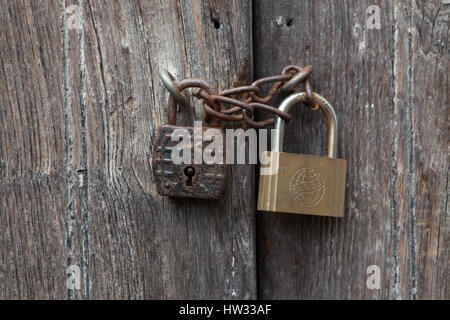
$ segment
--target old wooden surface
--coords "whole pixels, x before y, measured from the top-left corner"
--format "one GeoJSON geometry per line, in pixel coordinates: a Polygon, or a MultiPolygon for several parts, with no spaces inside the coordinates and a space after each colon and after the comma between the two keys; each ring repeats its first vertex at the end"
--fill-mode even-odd
{"type": "MultiPolygon", "coordinates": [[[[255,217],[255,196],[253,167],[241,166],[232,168],[225,198],[218,202],[169,200],[158,195],[151,178],[150,155],[156,128],[164,122],[168,95],[157,75],[158,67],[164,67],[179,77],[203,77],[222,87],[247,82],[251,79],[251,5],[249,1],[200,2],[196,1],[81,1],[23,1],[3,2],[0,6],[1,67],[0,86],[1,97],[0,140],[0,298],[245,298],[256,298],[255,217]],[[73,265],[81,270],[81,290],[68,290],[66,284],[66,268],[73,265]],[[82,15],[79,27],[77,7],[82,15]]],[[[183,107],[179,115],[180,123],[187,124],[202,116],[198,105],[195,114],[183,107]]]]}
{"type": "Polygon", "coordinates": [[[58,21],[61,14],[60,7],[52,2],[43,4],[35,3],[26,5],[15,2],[3,2],[0,6],[0,59],[1,63],[0,90],[0,254],[0,298],[64,298],[67,294],[65,270],[67,266],[66,229],[65,225],[68,209],[65,151],[65,120],[63,80],[64,70],[61,60],[61,41],[58,21]]]}
{"type": "MultiPolygon", "coordinates": [[[[448,24],[450,7],[436,1],[293,1],[172,1],[98,1],[94,0],[26,1],[5,1],[0,4],[0,299],[11,298],[103,299],[174,298],[281,298],[450,299],[448,188],[448,24]],[[340,126],[339,156],[348,160],[346,207],[344,219],[255,212],[256,198],[254,170],[248,166],[232,166],[226,197],[218,202],[176,201],[159,197],[152,182],[150,155],[156,128],[165,121],[167,94],[157,76],[158,67],[165,67],[179,78],[195,76],[205,78],[222,88],[249,82],[253,78],[279,73],[286,64],[314,65],[312,86],[335,106],[340,126]],[[368,30],[365,24],[367,6],[378,3],[381,10],[381,30],[368,30]],[[81,289],[68,291],[66,270],[70,265],[81,269],[81,289]],[[380,266],[381,289],[369,290],[366,284],[368,266],[380,266]]],[[[298,106],[294,112],[295,123],[286,127],[285,151],[320,154],[325,150],[324,122],[320,114],[298,106]]],[[[194,114],[182,107],[179,116],[180,123],[188,124],[202,116],[198,104],[194,114]]]]}
{"type": "MultiPolygon", "coordinates": [[[[340,125],[339,142],[339,156],[348,160],[346,210],[344,219],[269,213],[257,213],[259,298],[343,299],[450,298],[449,250],[448,181],[448,127],[449,85],[448,26],[450,6],[445,6],[439,1],[274,1],[254,1],[253,14],[254,67],[256,78],[278,72],[287,64],[313,65],[312,87],[335,105],[340,125]],[[381,10],[381,30],[366,29],[366,7],[377,3],[381,10]],[[366,287],[367,268],[372,265],[380,266],[381,290],[371,290],[366,287]]],[[[285,152],[323,154],[325,150],[325,124],[320,113],[297,107],[295,124],[286,127],[285,152]]]]}

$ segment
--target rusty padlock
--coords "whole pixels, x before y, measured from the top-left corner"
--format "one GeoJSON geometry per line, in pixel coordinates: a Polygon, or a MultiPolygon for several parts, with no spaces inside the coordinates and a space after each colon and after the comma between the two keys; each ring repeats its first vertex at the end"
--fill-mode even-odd
{"type": "MultiPolygon", "coordinates": [[[[327,100],[318,94],[313,93],[314,100],[325,115],[328,128],[328,136],[327,157],[287,153],[283,153],[284,125],[284,120],[278,116],[275,127],[274,145],[271,152],[265,152],[262,156],[271,161],[267,164],[261,166],[258,203],[258,210],[337,217],[343,217],[346,181],[346,159],[336,159],[338,130],[336,114],[333,108],[327,100]]],[[[288,96],[281,104],[279,110],[287,112],[294,105],[301,102],[305,103],[309,101],[308,93],[302,92],[288,96]]]]}
{"type": "Polygon", "coordinates": [[[177,103],[188,104],[184,96],[181,92],[185,89],[191,87],[196,87],[206,91],[210,94],[213,94],[214,88],[205,84],[205,81],[196,81],[196,79],[183,80],[174,84],[174,79],[167,71],[161,70],[160,75],[166,87],[170,92],[168,103],[168,119],[167,124],[160,127],[153,146],[152,163],[153,178],[160,195],[178,198],[211,199],[219,199],[222,195],[226,186],[227,167],[225,163],[225,143],[223,146],[223,153],[212,154],[214,160],[209,163],[203,162],[203,156],[200,163],[196,163],[194,156],[195,154],[194,147],[200,147],[202,154],[205,147],[211,140],[207,141],[204,138],[204,134],[208,129],[220,130],[219,134],[224,138],[224,132],[218,119],[211,120],[211,127],[200,127],[194,130],[194,127],[187,127],[177,126],[176,121],[177,103]],[[173,138],[177,132],[185,132],[187,136],[192,138],[191,142],[183,144],[177,152],[190,152],[190,162],[174,163],[172,155],[172,151],[180,142],[173,138]],[[202,134],[200,140],[195,140],[198,134],[202,134]]]}

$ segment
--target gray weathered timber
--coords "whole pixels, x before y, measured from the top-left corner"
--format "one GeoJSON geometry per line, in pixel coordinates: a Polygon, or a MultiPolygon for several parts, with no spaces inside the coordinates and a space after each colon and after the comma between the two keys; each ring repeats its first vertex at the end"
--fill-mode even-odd
{"type": "MultiPolygon", "coordinates": [[[[283,1],[255,1],[253,9],[254,70],[256,78],[278,72],[287,64],[313,65],[312,85],[314,90],[323,95],[335,106],[340,126],[339,141],[339,157],[348,159],[346,206],[345,218],[341,219],[271,213],[257,213],[258,239],[259,297],[267,299],[293,298],[312,299],[449,299],[450,278],[448,264],[449,259],[448,172],[448,127],[449,85],[448,26],[450,6],[443,6],[440,1],[283,1]],[[365,23],[367,6],[378,3],[381,10],[381,30],[367,30],[365,23]],[[371,265],[378,265],[381,271],[381,290],[369,290],[366,285],[367,269],[371,265]]],[[[295,123],[286,127],[285,151],[290,152],[324,154],[326,131],[322,115],[299,106],[295,113],[295,123]]]]}
{"type": "Polygon", "coordinates": [[[64,68],[61,62],[62,44],[59,21],[61,14],[60,6],[53,1],[25,3],[17,1],[3,2],[0,6],[0,268],[0,298],[40,298],[44,299],[63,298],[67,297],[67,288],[65,283],[68,252],[66,244],[66,219],[70,211],[68,195],[69,184],[66,175],[65,146],[66,140],[63,78],[64,80],[64,68]]]}
{"type": "MultiPolygon", "coordinates": [[[[255,216],[254,172],[251,166],[232,167],[225,197],[219,201],[188,201],[172,200],[159,196],[152,181],[150,154],[156,130],[165,120],[168,94],[157,76],[158,68],[165,67],[179,78],[190,77],[206,78],[219,87],[248,83],[251,78],[251,3],[247,1],[200,2],[196,1],[23,1],[3,2],[0,6],[1,68],[0,169],[0,298],[116,299],[161,298],[208,298],[219,299],[256,297],[255,216]],[[81,290],[68,290],[66,284],[66,268],[73,264],[81,270],[81,290]],[[77,23],[77,13],[71,5],[81,9],[81,29],[77,23]]],[[[187,124],[202,117],[200,105],[196,105],[195,112],[182,107],[179,113],[180,123],[187,124]]]]}
{"type": "Polygon", "coordinates": [[[450,218],[448,205],[449,185],[449,98],[450,90],[448,74],[449,70],[449,39],[450,5],[445,6],[439,1],[420,2],[416,1],[402,9],[408,14],[408,25],[412,30],[408,42],[408,92],[407,90],[409,132],[408,139],[408,185],[411,186],[408,197],[408,210],[411,216],[409,228],[412,232],[409,245],[412,257],[410,266],[411,280],[414,296],[420,299],[450,299],[450,218]]]}

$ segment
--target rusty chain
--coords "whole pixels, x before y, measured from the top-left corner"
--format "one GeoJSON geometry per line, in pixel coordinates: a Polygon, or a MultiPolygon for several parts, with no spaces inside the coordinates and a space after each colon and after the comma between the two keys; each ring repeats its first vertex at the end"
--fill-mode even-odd
{"type": "Polygon", "coordinates": [[[250,127],[259,128],[265,127],[274,123],[275,117],[260,121],[255,121],[254,116],[255,110],[261,110],[278,116],[288,122],[292,121],[291,115],[267,104],[278,92],[285,94],[293,92],[302,82],[309,98],[309,106],[315,111],[318,107],[314,100],[310,82],[310,76],[313,70],[312,66],[307,66],[303,68],[295,65],[289,65],[283,69],[280,75],[273,76],[262,78],[254,82],[250,85],[219,91],[211,84],[205,80],[192,78],[184,79],[179,82],[165,69],[160,69],[159,74],[165,86],[171,94],[170,101],[172,98],[175,103],[169,103],[169,114],[175,114],[176,110],[171,110],[179,103],[185,105],[190,105],[182,91],[188,88],[195,88],[191,94],[202,101],[202,105],[209,121],[213,124],[218,125],[219,120],[232,121],[245,121],[250,127]],[[273,83],[272,87],[265,97],[261,97],[261,85],[273,83]],[[247,96],[241,100],[232,96],[238,96],[244,94],[247,96]]]}

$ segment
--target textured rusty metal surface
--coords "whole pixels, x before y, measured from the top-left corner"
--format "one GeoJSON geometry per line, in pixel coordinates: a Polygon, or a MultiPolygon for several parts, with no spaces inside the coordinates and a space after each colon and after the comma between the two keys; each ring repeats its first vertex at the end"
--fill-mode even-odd
{"type": "MultiPolygon", "coordinates": [[[[275,117],[259,121],[254,120],[255,110],[261,110],[275,115],[288,122],[292,122],[292,116],[284,111],[266,104],[279,92],[286,94],[295,90],[303,83],[309,98],[311,93],[309,78],[313,70],[310,65],[304,68],[293,65],[289,65],[283,69],[281,75],[267,77],[257,80],[250,85],[238,87],[220,91],[213,85],[205,80],[193,78],[185,79],[178,82],[167,70],[160,70],[160,78],[170,93],[168,102],[167,125],[161,127],[158,133],[153,148],[152,167],[154,179],[159,193],[164,196],[184,198],[211,199],[219,199],[224,191],[227,172],[227,165],[223,164],[195,164],[193,160],[188,164],[174,164],[171,154],[174,146],[180,142],[171,140],[171,134],[178,128],[185,128],[193,135],[193,128],[176,126],[177,103],[188,105],[188,101],[183,93],[185,89],[191,88],[193,96],[201,100],[204,109],[211,127],[220,128],[220,120],[231,121],[244,121],[250,126],[256,128],[265,127],[274,123],[275,117]],[[273,85],[265,97],[261,97],[261,87],[264,83],[273,85]]],[[[194,155],[193,147],[191,143],[191,159],[194,155]]],[[[203,149],[208,142],[208,141],[203,141],[203,149]]],[[[309,103],[312,99],[306,99],[304,103],[309,103]]],[[[202,127],[203,133],[209,127],[202,127]]],[[[223,155],[225,160],[225,148],[223,148],[223,155]]]]}
{"type": "Polygon", "coordinates": [[[176,103],[181,103],[188,106],[188,101],[182,91],[188,88],[198,88],[191,93],[197,98],[202,100],[202,105],[209,120],[212,126],[218,126],[220,120],[229,121],[243,121],[251,127],[257,128],[261,128],[272,125],[275,120],[275,115],[280,117],[287,121],[292,121],[292,118],[289,114],[267,104],[277,93],[288,94],[297,91],[299,86],[303,84],[306,92],[308,93],[308,100],[304,102],[310,107],[316,110],[317,106],[314,102],[310,81],[310,77],[313,69],[310,65],[303,68],[295,65],[288,65],[283,69],[281,74],[267,77],[256,80],[252,84],[220,91],[210,83],[201,79],[192,78],[184,79],[178,82],[175,79],[167,70],[160,70],[160,77],[165,86],[171,94],[169,99],[168,114],[168,124],[175,124],[175,111],[176,103]],[[258,109],[273,114],[274,117],[259,121],[254,120],[254,109],[258,109]],[[260,97],[262,85],[274,83],[265,97],[260,97]]]}
{"type": "MultiPolygon", "coordinates": [[[[224,149],[222,164],[209,164],[205,163],[199,164],[194,164],[194,157],[193,144],[190,145],[191,151],[191,163],[178,165],[173,163],[171,156],[173,147],[179,143],[178,141],[172,141],[171,137],[174,131],[181,128],[185,129],[194,137],[194,127],[182,127],[174,125],[163,125],[159,130],[153,147],[152,162],[153,178],[159,194],[175,198],[214,199],[220,199],[225,189],[228,167],[224,164],[225,154],[225,146],[224,149]],[[193,169],[194,171],[193,175],[189,177],[186,172],[193,169]]],[[[202,150],[211,142],[202,140],[202,150]]],[[[202,136],[205,131],[212,127],[202,127],[202,136]]],[[[218,156],[214,155],[215,162],[219,162],[218,156]]],[[[222,128],[212,128],[221,131],[224,137],[222,128]]]]}

